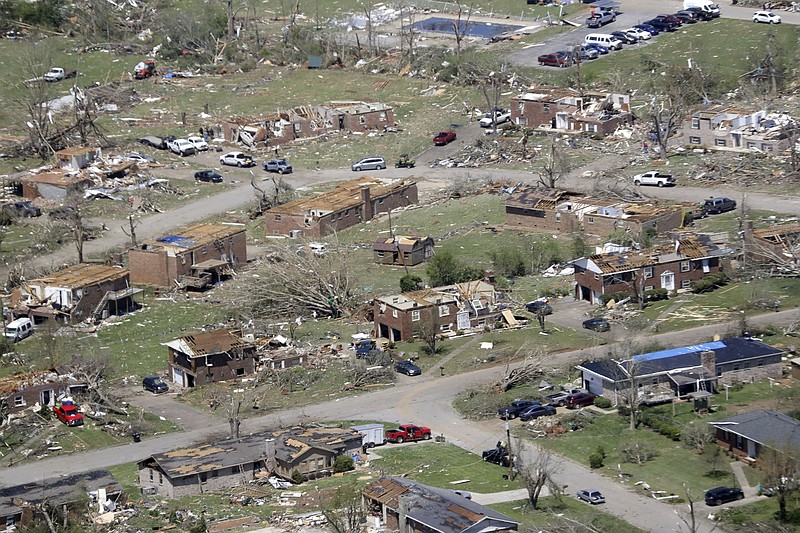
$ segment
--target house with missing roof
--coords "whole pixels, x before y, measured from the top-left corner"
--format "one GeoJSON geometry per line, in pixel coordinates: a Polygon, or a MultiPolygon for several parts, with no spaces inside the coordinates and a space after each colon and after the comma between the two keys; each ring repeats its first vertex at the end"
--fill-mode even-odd
{"type": "Polygon", "coordinates": [[[750,264],[760,264],[779,273],[794,274],[800,272],[800,223],[791,223],[755,229],[752,221],[748,221],[745,226],[744,235],[744,252],[750,264]]]}
{"type": "Polygon", "coordinates": [[[716,440],[718,445],[734,453],[736,456],[756,460],[767,449],[782,453],[797,454],[800,450],[800,421],[779,412],[768,410],[756,410],[708,423],[714,428],[716,440]]]}
{"type": "Polygon", "coordinates": [[[657,289],[664,289],[670,292],[689,289],[693,281],[699,280],[709,274],[716,274],[724,271],[723,259],[731,250],[719,248],[704,237],[688,234],[679,237],[672,243],[637,252],[632,251],[597,254],[574,260],[570,262],[575,268],[575,298],[597,304],[602,303],[602,296],[619,294],[634,295],[638,287],[646,291],[657,289]]]}
{"type": "Polygon", "coordinates": [[[491,532],[498,533],[518,530],[519,523],[505,515],[457,494],[455,491],[428,486],[410,479],[390,476],[385,476],[367,485],[362,492],[371,517],[379,519],[373,526],[391,531],[455,533],[468,533],[491,532]]]}
{"type": "Polygon", "coordinates": [[[423,238],[412,236],[379,237],[373,244],[374,259],[376,263],[389,265],[412,266],[425,262],[433,256],[434,252],[434,240],[430,237],[423,238]]]}
{"type": "Polygon", "coordinates": [[[313,428],[295,427],[276,432],[220,441],[216,443],[190,447],[153,455],[138,463],[139,484],[144,494],[155,494],[167,498],[177,498],[197,495],[212,491],[238,486],[274,474],[290,481],[295,471],[306,480],[332,475],[336,456],[356,454],[361,448],[363,436],[355,430],[336,428],[313,428]]]}
{"type": "Polygon", "coordinates": [[[189,335],[164,343],[168,347],[170,374],[171,380],[180,386],[190,388],[197,386],[249,376],[255,373],[256,346],[242,338],[241,330],[218,329],[189,335]]]}
{"type": "Polygon", "coordinates": [[[107,470],[96,470],[87,472],[39,480],[34,479],[25,484],[0,488],[0,531],[13,531],[17,528],[23,528],[34,525],[41,519],[34,507],[45,503],[55,508],[80,503],[82,511],[88,497],[99,513],[111,510],[123,503],[124,493],[121,484],[107,470]]]}
{"type": "Polygon", "coordinates": [[[92,321],[101,320],[113,315],[118,316],[139,308],[134,297],[143,291],[131,285],[130,270],[118,267],[98,264],[81,263],[57,271],[45,276],[24,281],[20,287],[13,290],[9,312],[13,318],[27,317],[36,323],[51,319],[70,324],[88,320],[92,321]]]}
{"type": "Polygon", "coordinates": [[[770,113],[765,110],[756,111],[739,109],[727,105],[711,104],[689,115],[683,126],[684,143],[688,145],[701,145],[709,149],[737,151],[741,152],[758,151],[766,153],[787,150],[793,141],[793,135],[800,127],[798,120],[786,114],[780,113],[770,113]]]}
{"type": "Polygon", "coordinates": [[[147,241],[128,251],[128,265],[133,283],[163,287],[176,287],[198,289],[206,288],[230,275],[231,271],[247,262],[246,231],[243,224],[227,224],[208,223],[194,225],[179,231],[147,241]]]}
{"type": "Polygon", "coordinates": [[[659,233],[681,227],[684,219],[684,207],[674,205],[661,205],[654,203],[640,204],[592,197],[582,193],[563,190],[528,186],[519,186],[505,199],[506,226],[510,228],[550,233],[568,234],[580,231],[604,237],[619,231],[625,231],[638,237],[648,231],[659,233]]]}
{"type": "Polygon", "coordinates": [[[593,92],[591,91],[580,93],[572,89],[558,88],[536,88],[531,91],[519,96],[511,98],[511,119],[513,123],[525,127],[547,131],[570,132],[585,132],[606,135],[612,134],[620,127],[632,124],[635,118],[630,108],[630,96],[625,94],[593,92]]]}
{"type": "Polygon", "coordinates": [[[632,383],[637,387],[644,403],[656,403],[701,392],[716,392],[720,386],[779,378],[782,374],[782,358],[784,351],[749,337],[734,337],[720,340],[632,356],[618,360],[611,359],[585,362],[576,367],[581,373],[583,387],[591,393],[608,398],[617,405],[621,403],[632,383]]]}
{"type": "Polygon", "coordinates": [[[338,184],[333,190],[309,198],[295,200],[265,211],[263,223],[267,233],[294,237],[317,238],[343,230],[363,222],[368,222],[381,214],[418,203],[418,191],[416,183],[410,180],[392,180],[368,177],[361,177],[338,184]]]}
{"type": "Polygon", "coordinates": [[[56,369],[28,372],[10,375],[0,379],[0,403],[4,402],[10,414],[16,413],[35,406],[55,406],[55,401],[63,396],[72,396],[86,390],[88,384],[77,380],[71,375],[64,375],[56,369]]]}

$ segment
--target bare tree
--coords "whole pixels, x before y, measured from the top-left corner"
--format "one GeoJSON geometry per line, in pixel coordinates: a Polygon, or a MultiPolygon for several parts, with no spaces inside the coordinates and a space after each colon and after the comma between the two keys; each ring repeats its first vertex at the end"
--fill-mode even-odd
{"type": "Polygon", "coordinates": [[[775,443],[768,443],[768,446],[762,446],[759,461],[761,468],[765,475],[764,486],[772,490],[778,503],[778,520],[784,524],[790,519],[786,504],[800,491],[800,460],[798,456],[799,450],[789,445],[773,447],[775,443]]]}
{"type": "Polygon", "coordinates": [[[335,533],[360,533],[366,530],[366,510],[361,492],[360,485],[354,482],[339,485],[336,489],[332,498],[322,511],[328,523],[328,528],[335,533]]]}
{"type": "Polygon", "coordinates": [[[456,44],[456,59],[458,63],[460,63],[462,48],[462,42],[471,29],[471,25],[472,5],[466,6],[463,5],[460,0],[456,0],[456,16],[451,22],[456,44]]]}
{"type": "Polygon", "coordinates": [[[567,157],[562,147],[558,147],[556,138],[552,137],[543,160],[542,165],[538,172],[538,180],[541,185],[548,188],[555,188],[560,180],[570,172],[572,166],[567,157]]]}
{"type": "Polygon", "coordinates": [[[515,387],[521,386],[535,382],[541,379],[545,374],[545,366],[547,359],[547,352],[540,346],[533,346],[526,343],[519,347],[511,359],[516,361],[522,358],[523,362],[519,364],[516,368],[512,369],[507,365],[504,376],[497,384],[497,388],[503,392],[510,390],[515,387]]]}
{"type": "Polygon", "coordinates": [[[403,1],[399,6],[400,18],[400,39],[401,55],[409,58],[413,58],[415,53],[415,43],[419,33],[414,30],[416,7],[403,1]]]}
{"type": "Polygon", "coordinates": [[[420,321],[417,332],[424,345],[424,350],[430,355],[434,355],[440,352],[442,349],[439,343],[441,337],[440,324],[441,326],[440,315],[440,307],[437,303],[429,307],[429,313],[423,313],[424,318],[420,321]]]}
{"type": "Polygon", "coordinates": [[[696,508],[697,500],[694,495],[689,489],[685,483],[683,487],[687,503],[687,509],[684,511],[675,511],[680,520],[679,527],[681,532],[692,533],[698,533],[702,530],[711,533],[716,529],[718,524],[716,524],[710,529],[700,527],[704,525],[701,516],[698,512],[702,513],[702,510],[696,508]]]}
{"type": "Polygon", "coordinates": [[[528,493],[529,500],[532,508],[537,509],[542,490],[547,486],[555,487],[552,477],[561,471],[561,464],[556,455],[551,451],[539,448],[535,449],[520,442],[518,446],[518,454],[516,458],[516,468],[519,475],[523,480],[528,493]]]}
{"type": "Polygon", "coordinates": [[[255,218],[262,215],[266,211],[272,208],[283,204],[293,199],[296,195],[294,188],[285,181],[282,176],[271,178],[272,188],[268,190],[260,186],[256,181],[254,173],[251,172],[251,184],[258,203],[256,207],[251,213],[251,218],[255,218]]]}

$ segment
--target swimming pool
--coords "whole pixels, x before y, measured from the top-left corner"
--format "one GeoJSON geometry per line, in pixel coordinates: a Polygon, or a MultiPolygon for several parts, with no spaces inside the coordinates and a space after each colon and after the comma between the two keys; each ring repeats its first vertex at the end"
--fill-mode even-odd
{"type": "MultiPolygon", "coordinates": [[[[525,26],[501,24],[473,21],[465,21],[463,20],[459,22],[459,32],[467,36],[485,38],[490,38],[505,33],[514,31],[522,28],[525,26]]],[[[410,28],[414,30],[454,34],[454,24],[457,20],[439,17],[433,17],[421,21],[415,22],[410,28]]]]}

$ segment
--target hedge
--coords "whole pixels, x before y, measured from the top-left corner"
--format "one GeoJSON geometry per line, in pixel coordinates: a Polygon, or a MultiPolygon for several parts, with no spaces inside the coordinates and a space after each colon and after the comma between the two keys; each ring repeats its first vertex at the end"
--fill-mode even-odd
{"type": "Polygon", "coordinates": [[[690,288],[695,293],[701,293],[710,292],[728,283],[729,279],[725,273],[718,273],[705,276],[702,279],[691,282],[690,288]]]}
{"type": "Polygon", "coordinates": [[[659,417],[650,414],[642,413],[639,418],[640,422],[658,433],[667,437],[675,441],[680,441],[681,437],[681,429],[667,421],[659,417]]]}

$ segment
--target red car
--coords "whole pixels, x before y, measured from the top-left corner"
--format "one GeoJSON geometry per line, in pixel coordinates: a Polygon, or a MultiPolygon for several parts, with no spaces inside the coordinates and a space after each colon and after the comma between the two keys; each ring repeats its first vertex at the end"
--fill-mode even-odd
{"type": "Polygon", "coordinates": [[[433,139],[434,145],[438,146],[442,146],[450,143],[451,142],[455,141],[457,137],[455,131],[440,131],[433,139]]]}
{"type": "Polygon", "coordinates": [[[546,65],[564,68],[571,66],[574,62],[573,55],[567,51],[558,51],[558,52],[542,55],[537,58],[539,65],[544,66],[546,65]]]}
{"type": "Polygon", "coordinates": [[[427,427],[410,424],[399,425],[399,428],[386,431],[385,437],[388,442],[398,443],[421,440],[429,440],[431,437],[431,430],[427,427]]]}
{"type": "Polygon", "coordinates": [[[69,427],[80,426],[84,424],[83,415],[79,412],[74,404],[58,404],[53,407],[53,412],[59,420],[69,427]]]}
{"type": "Polygon", "coordinates": [[[569,409],[573,409],[593,404],[596,397],[596,395],[586,392],[580,392],[573,394],[569,395],[566,399],[565,406],[569,409]]]}

